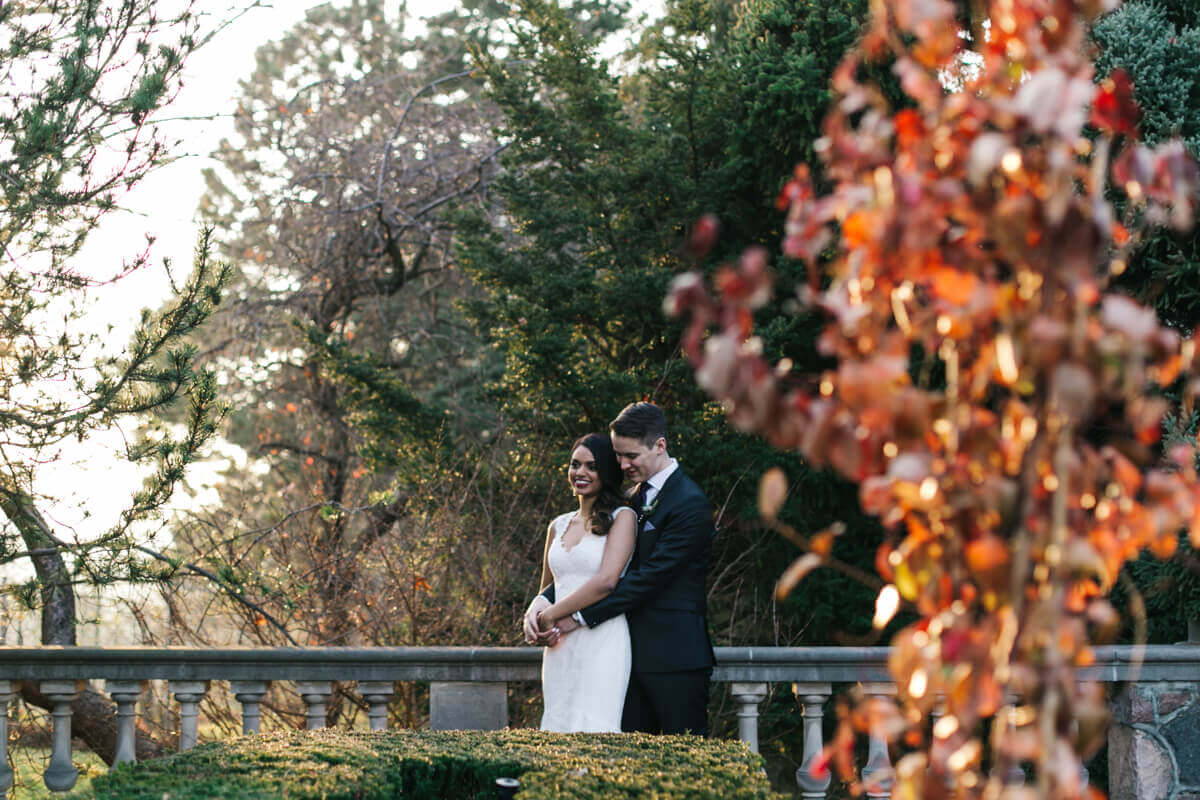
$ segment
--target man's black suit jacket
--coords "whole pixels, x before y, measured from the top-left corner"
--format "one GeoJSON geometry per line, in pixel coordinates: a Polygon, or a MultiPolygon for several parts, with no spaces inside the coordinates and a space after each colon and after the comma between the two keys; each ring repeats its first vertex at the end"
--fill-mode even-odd
{"type": "MultiPolygon", "coordinates": [[[[596,626],[622,613],[626,614],[632,643],[632,669],[637,672],[670,672],[710,668],[715,662],[706,622],[706,576],[715,532],[711,507],[700,487],[678,468],[669,477],[639,526],[635,550],[628,570],[610,595],[580,612],[589,626],[596,626]]],[[[552,585],[545,594],[553,602],[552,585]]]]}

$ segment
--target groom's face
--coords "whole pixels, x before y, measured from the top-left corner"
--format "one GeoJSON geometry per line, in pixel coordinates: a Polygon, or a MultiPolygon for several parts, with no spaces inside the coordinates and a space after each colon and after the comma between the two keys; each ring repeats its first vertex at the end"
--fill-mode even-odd
{"type": "Polygon", "coordinates": [[[640,439],[613,434],[612,439],[613,447],[623,473],[630,481],[637,482],[645,481],[664,468],[669,460],[666,450],[666,441],[660,437],[651,445],[647,445],[640,439]]]}

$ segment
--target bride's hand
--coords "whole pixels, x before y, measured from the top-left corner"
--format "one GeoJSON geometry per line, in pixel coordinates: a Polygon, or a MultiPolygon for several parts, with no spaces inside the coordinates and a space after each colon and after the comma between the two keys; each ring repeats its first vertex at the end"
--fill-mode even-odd
{"type": "Polygon", "coordinates": [[[554,620],[549,620],[544,612],[539,618],[542,624],[543,629],[547,629],[546,637],[546,643],[552,647],[558,644],[566,635],[579,626],[572,617],[569,616],[554,620]]]}
{"type": "Polygon", "coordinates": [[[547,607],[542,609],[536,616],[536,627],[539,632],[538,643],[547,646],[552,647],[558,642],[560,631],[558,625],[558,621],[553,619],[551,615],[547,613],[551,608],[547,607]]]}
{"type": "Polygon", "coordinates": [[[523,628],[526,644],[537,644],[544,637],[546,632],[540,628],[539,613],[550,605],[549,601],[539,595],[530,605],[523,618],[523,628]]]}

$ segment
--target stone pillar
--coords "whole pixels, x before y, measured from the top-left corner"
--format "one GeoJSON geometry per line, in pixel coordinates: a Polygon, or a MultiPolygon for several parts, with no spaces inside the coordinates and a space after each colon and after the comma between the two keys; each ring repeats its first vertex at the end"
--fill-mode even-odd
{"type": "MultiPolygon", "coordinates": [[[[873,729],[869,731],[868,748],[868,759],[861,772],[863,782],[867,785],[866,796],[875,800],[890,800],[894,777],[885,732],[873,729]]],[[[875,699],[889,698],[895,694],[895,686],[890,683],[876,683],[868,682],[861,685],[866,696],[875,699]]]]}
{"type": "Polygon", "coordinates": [[[41,692],[52,702],[52,749],[50,762],[44,774],[44,783],[51,791],[64,792],[70,789],[75,785],[78,775],[71,758],[71,703],[78,697],[79,685],[74,681],[42,681],[40,685],[41,692]]]}
{"type": "Polygon", "coordinates": [[[822,727],[823,707],[832,692],[831,684],[806,682],[792,684],[793,693],[802,707],[804,723],[803,752],[802,762],[796,773],[796,780],[804,800],[823,800],[831,782],[831,775],[827,766],[820,765],[824,748],[822,727]]]}
{"type": "Polygon", "coordinates": [[[758,706],[766,698],[768,687],[766,683],[735,683],[731,683],[731,693],[738,704],[738,736],[741,741],[745,742],[750,750],[755,753],[759,753],[758,734],[758,706]]]}
{"type": "Polygon", "coordinates": [[[326,718],[328,701],[333,692],[331,681],[297,681],[296,688],[307,707],[306,722],[306,729],[311,730],[322,729],[326,727],[326,718]]]}
{"type": "Polygon", "coordinates": [[[243,735],[259,733],[261,729],[261,719],[260,706],[269,684],[265,681],[248,681],[236,680],[230,682],[230,690],[242,707],[242,727],[243,735]]]}
{"type": "Polygon", "coordinates": [[[358,681],[358,689],[368,705],[368,714],[371,731],[382,731],[387,729],[388,713],[388,706],[395,694],[394,683],[386,681],[358,681]]]}
{"type": "Polygon", "coordinates": [[[508,726],[507,684],[503,682],[433,682],[430,686],[430,727],[434,730],[499,730],[508,726]]]}
{"type": "Polygon", "coordinates": [[[1108,729],[1110,800],[1157,800],[1161,798],[1200,799],[1200,685],[1192,682],[1146,682],[1126,685],[1113,699],[1113,720],[1108,729]]]}
{"type": "Polygon", "coordinates": [[[14,775],[9,763],[7,747],[8,743],[8,713],[10,704],[15,695],[14,688],[11,681],[5,680],[0,680],[0,796],[7,796],[8,790],[12,787],[14,775]]]}
{"type": "Polygon", "coordinates": [[[136,762],[136,704],[142,691],[142,684],[136,681],[105,680],[105,690],[117,705],[117,735],[113,764],[136,762]]]}
{"type": "Polygon", "coordinates": [[[207,681],[177,681],[171,680],[169,684],[169,690],[180,705],[180,717],[179,748],[181,752],[189,750],[196,746],[198,739],[199,704],[207,692],[207,681]]]}

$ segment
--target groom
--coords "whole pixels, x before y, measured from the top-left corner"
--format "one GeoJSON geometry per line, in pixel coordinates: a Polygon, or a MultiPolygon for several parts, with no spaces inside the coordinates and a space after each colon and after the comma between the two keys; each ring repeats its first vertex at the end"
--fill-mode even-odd
{"type": "MultiPolygon", "coordinates": [[[[714,656],[706,625],[705,581],[714,533],[712,510],[702,490],[679,467],[667,450],[667,423],[663,411],[653,403],[641,402],[628,405],[609,426],[614,450],[625,476],[636,483],[632,504],[638,515],[637,544],[628,570],[610,596],[557,623],[558,633],[543,631],[552,642],[580,625],[596,626],[623,612],[627,616],[632,646],[632,670],[622,718],[622,730],[664,734],[685,733],[707,735],[707,697],[714,656]]],[[[536,616],[551,600],[543,594],[536,597],[527,614],[536,616]]]]}

